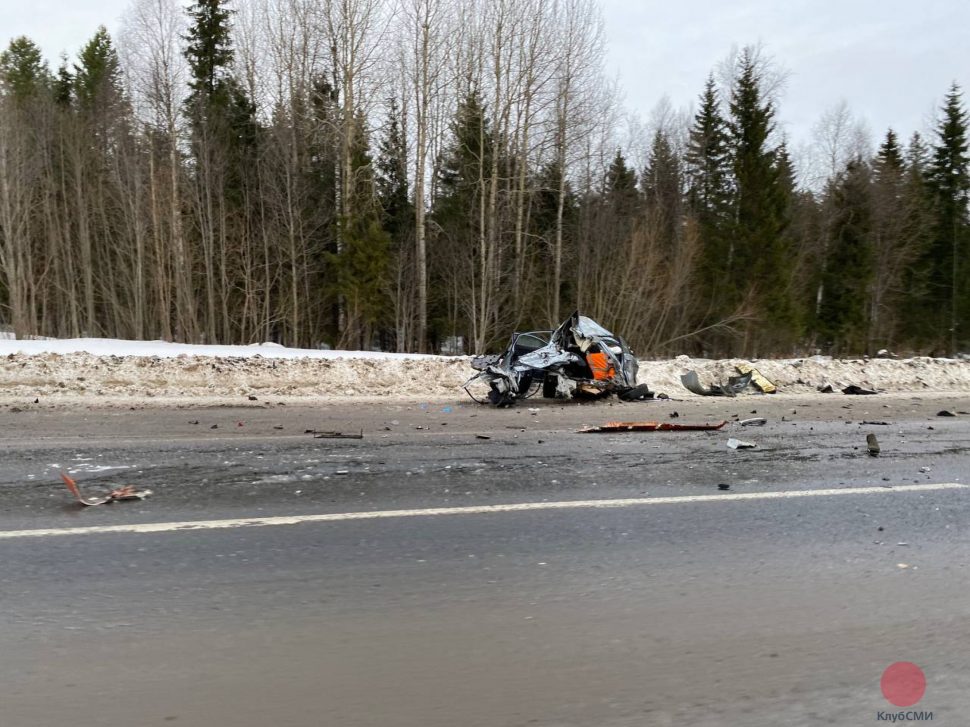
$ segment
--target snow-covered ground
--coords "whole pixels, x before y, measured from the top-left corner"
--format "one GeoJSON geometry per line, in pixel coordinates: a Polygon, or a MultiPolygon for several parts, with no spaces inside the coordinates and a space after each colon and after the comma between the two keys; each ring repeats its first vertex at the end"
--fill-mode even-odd
{"type": "MultiPolygon", "coordinates": [[[[41,399],[92,403],[134,399],[176,400],[199,404],[256,396],[261,402],[267,398],[316,397],[327,399],[368,397],[442,399],[465,396],[459,387],[472,373],[468,358],[343,351],[289,349],[273,344],[246,346],[201,346],[171,343],[94,339],[17,341],[0,339],[0,399],[11,403],[41,399]]],[[[832,383],[837,389],[850,383],[896,393],[970,393],[970,361],[923,358],[834,360],[825,356],[804,359],[762,360],[752,362],[786,394],[814,394],[819,384],[832,383]]],[[[680,375],[690,369],[697,370],[703,384],[726,379],[741,360],[706,360],[681,357],[671,360],[641,362],[639,381],[676,398],[694,398],[680,383],[680,375]]]]}

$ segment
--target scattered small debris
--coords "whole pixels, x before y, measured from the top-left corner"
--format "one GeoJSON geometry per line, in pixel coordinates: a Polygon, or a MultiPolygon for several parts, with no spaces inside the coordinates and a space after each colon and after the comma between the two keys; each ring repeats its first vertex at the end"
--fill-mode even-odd
{"type": "Polygon", "coordinates": [[[727,442],[727,446],[732,449],[752,449],[757,447],[757,443],[741,440],[734,438],[730,438],[727,442]]]}
{"type": "Polygon", "coordinates": [[[912,567],[908,564],[904,563],[898,563],[896,568],[903,569],[908,569],[912,567]]]}
{"type": "Polygon", "coordinates": [[[931,467],[927,466],[923,466],[919,468],[919,472],[922,473],[928,473],[931,471],[931,467]]]}
{"type": "Polygon", "coordinates": [[[346,470],[338,470],[334,473],[337,475],[348,475],[350,471],[346,470]]]}
{"type": "Polygon", "coordinates": [[[258,401],[258,399],[257,397],[253,395],[249,395],[248,398],[249,401],[258,401]]]}
{"type": "Polygon", "coordinates": [[[905,547],[909,546],[909,543],[907,542],[897,542],[897,546],[905,547]]]}
{"type": "Polygon", "coordinates": [[[707,431],[718,430],[727,425],[726,420],[716,424],[677,424],[666,422],[644,421],[646,422],[609,422],[604,425],[596,427],[588,427],[578,430],[578,433],[601,433],[638,431],[642,432],[665,431],[707,431]]]}
{"type": "Polygon", "coordinates": [[[730,489],[730,484],[726,484],[722,483],[717,485],[718,489],[722,491],[726,491],[730,489]]]}
{"type": "Polygon", "coordinates": [[[842,389],[842,393],[849,395],[874,395],[878,393],[875,389],[869,389],[853,384],[842,389]]]}
{"type": "Polygon", "coordinates": [[[675,411],[671,411],[669,415],[670,418],[679,418],[679,412],[675,411]]]}
{"type": "Polygon", "coordinates": [[[284,428],[284,426],[280,425],[276,425],[272,428],[275,430],[283,430],[284,428]]]}
{"type": "Polygon", "coordinates": [[[135,500],[140,500],[144,499],[152,494],[152,490],[136,490],[134,486],[130,485],[125,486],[112,490],[107,496],[95,498],[87,498],[83,497],[77,484],[72,478],[62,472],[60,475],[65,484],[81,505],[88,506],[96,506],[118,501],[135,500]]]}
{"type": "Polygon", "coordinates": [[[834,385],[831,383],[825,383],[817,386],[817,391],[821,393],[834,393],[835,389],[834,385]]]}
{"type": "Polygon", "coordinates": [[[199,420],[192,420],[188,422],[191,425],[197,425],[200,423],[199,420]]]}
{"type": "Polygon", "coordinates": [[[476,437],[478,439],[487,440],[491,439],[491,437],[487,435],[478,434],[476,437]]]}
{"type": "Polygon", "coordinates": [[[956,417],[957,415],[956,413],[949,410],[943,410],[939,412],[938,412],[937,416],[942,417],[956,417]]]}
{"type": "Polygon", "coordinates": [[[874,433],[869,433],[866,438],[867,444],[867,450],[869,455],[875,457],[879,455],[880,451],[880,447],[878,441],[874,433]]]}
{"type": "Polygon", "coordinates": [[[323,439],[363,439],[363,431],[362,429],[357,433],[346,433],[338,431],[320,431],[312,430],[314,438],[323,439]]]}
{"type": "Polygon", "coordinates": [[[891,423],[884,421],[871,421],[865,420],[861,422],[861,425],[883,426],[887,426],[891,423]]]}
{"type": "Polygon", "coordinates": [[[218,429],[218,425],[216,424],[214,424],[210,426],[210,429],[218,429]]]}
{"type": "Polygon", "coordinates": [[[767,423],[767,419],[763,417],[753,417],[755,418],[744,419],[739,422],[741,426],[763,426],[767,423]]]}

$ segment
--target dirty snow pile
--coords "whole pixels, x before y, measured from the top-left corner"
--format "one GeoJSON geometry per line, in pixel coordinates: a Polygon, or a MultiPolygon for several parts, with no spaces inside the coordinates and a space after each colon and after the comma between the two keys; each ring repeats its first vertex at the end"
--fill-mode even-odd
{"type": "MultiPolygon", "coordinates": [[[[468,358],[286,348],[271,343],[248,346],[212,346],[98,339],[48,340],[15,340],[0,337],[0,398],[10,400],[45,397],[66,399],[189,398],[195,401],[246,396],[269,397],[401,397],[452,398],[465,395],[459,387],[472,373],[468,358]]],[[[893,392],[970,392],[970,361],[923,358],[834,360],[825,356],[800,359],[751,361],[782,393],[809,394],[828,382],[838,389],[851,384],[893,392]]],[[[673,360],[641,362],[639,381],[677,398],[694,397],[680,383],[680,375],[693,368],[705,384],[726,380],[740,360],[689,359],[683,355],[673,360]]]]}
{"type": "Polygon", "coordinates": [[[214,346],[97,339],[0,341],[0,398],[55,396],[194,398],[200,397],[217,398],[243,395],[348,397],[363,396],[453,396],[469,370],[467,359],[420,355],[285,348],[275,344],[244,346],[214,346]]]}
{"type": "Polygon", "coordinates": [[[954,359],[919,357],[904,359],[861,358],[853,359],[836,359],[826,356],[815,356],[799,359],[762,359],[756,360],[734,359],[710,360],[679,356],[673,360],[640,362],[638,380],[649,384],[652,390],[676,394],[678,398],[695,396],[682,387],[680,376],[688,370],[696,370],[702,384],[726,382],[729,376],[738,376],[736,365],[749,362],[778,387],[779,393],[813,394],[821,385],[830,384],[836,392],[851,384],[887,392],[941,393],[970,391],[970,361],[954,359]]]}

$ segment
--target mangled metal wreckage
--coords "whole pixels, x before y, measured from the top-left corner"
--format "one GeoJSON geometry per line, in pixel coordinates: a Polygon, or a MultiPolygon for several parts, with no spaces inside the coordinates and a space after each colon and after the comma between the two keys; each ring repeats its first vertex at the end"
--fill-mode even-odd
{"type": "Polygon", "coordinates": [[[638,362],[626,342],[591,319],[575,312],[554,331],[517,332],[513,334],[506,350],[500,354],[475,357],[471,366],[479,372],[463,385],[471,397],[480,403],[486,403],[471,390],[477,384],[488,385],[487,402],[500,407],[511,406],[517,399],[530,398],[541,391],[544,398],[565,399],[576,397],[596,398],[613,394],[626,401],[649,399],[655,396],[645,384],[636,385],[638,362]]]}

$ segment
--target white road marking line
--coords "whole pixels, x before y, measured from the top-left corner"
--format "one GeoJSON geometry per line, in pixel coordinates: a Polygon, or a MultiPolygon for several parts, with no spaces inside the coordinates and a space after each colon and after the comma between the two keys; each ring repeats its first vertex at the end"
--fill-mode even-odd
{"type": "Polygon", "coordinates": [[[853,495],[861,495],[967,489],[968,485],[956,483],[929,484],[822,489],[809,490],[643,498],[539,502],[402,510],[374,511],[246,518],[202,521],[169,522],[65,528],[0,531],[0,539],[35,537],[126,533],[156,533],[272,526],[310,523],[414,517],[468,515],[568,509],[600,509],[695,503],[725,502],[853,495]]]}

